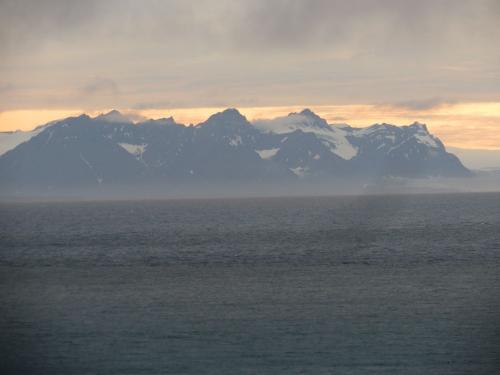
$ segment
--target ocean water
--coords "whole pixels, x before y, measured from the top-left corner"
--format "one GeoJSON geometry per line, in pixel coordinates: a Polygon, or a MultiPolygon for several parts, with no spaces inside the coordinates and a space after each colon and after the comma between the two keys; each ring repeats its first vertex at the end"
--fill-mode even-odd
{"type": "Polygon", "coordinates": [[[500,194],[435,195],[307,198],[3,204],[0,208],[0,374],[420,374],[500,374],[500,194]]]}

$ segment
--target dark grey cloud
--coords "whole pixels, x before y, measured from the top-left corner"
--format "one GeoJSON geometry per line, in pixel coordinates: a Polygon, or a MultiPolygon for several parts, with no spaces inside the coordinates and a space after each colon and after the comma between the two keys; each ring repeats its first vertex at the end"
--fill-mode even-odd
{"type": "Polygon", "coordinates": [[[148,37],[161,44],[183,44],[185,40],[197,40],[197,44],[214,43],[211,48],[226,46],[243,49],[249,45],[253,48],[302,48],[308,45],[316,46],[359,39],[359,43],[388,41],[402,44],[428,42],[439,43],[447,38],[449,32],[471,33],[479,36],[494,31],[499,32],[498,19],[500,12],[497,0],[423,0],[419,1],[399,0],[272,0],[241,0],[237,1],[221,0],[216,1],[202,0],[185,1],[181,0],[110,0],[106,1],[90,0],[85,1],[67,0],[1,0],[0,29],[5,39],[11,39],[15,35],[20,39],[40,40],[63,37],[68,34],[88,32],[77,36],[81,39],[112,33],[117,37],[123,36],[148,37]]]}
{"type": "MultiPolygon", "coordinates": [[[[239,41],[244,41],[259,46],[278,48],[302,48],[306,46],[330,45],[357,37],[359,33],[368,33],[377,27],[376,23],[390,21],[397,9],[398,1],[366,1],[354,0],[350,1],[322,0],[303,1],[299,0],[277,0],[268,2],[264,1],[254,1],[249,3],[240,21],[232,26],[239,41]]],[[[406,7],[411,7],[410,3],[406,3],[406,7]]]]}
{"type": "Polygon", "coordinates": [[[85,25],[89,26],[95,20],[94,16],[98,10],[99,2],[94,0],[84,1],[78,1],[46,0],[42,1],[28,0],[0,0],[0,41],[2,49],[8,53],[17,52],[16,49],[33,48],[47,40],[56,39],[78,30],[85,25]]]}

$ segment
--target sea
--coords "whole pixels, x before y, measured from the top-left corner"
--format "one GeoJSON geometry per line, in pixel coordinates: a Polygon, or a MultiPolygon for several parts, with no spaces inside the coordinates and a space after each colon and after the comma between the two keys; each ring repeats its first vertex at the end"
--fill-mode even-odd
{"type": "Polygon", "coordinates": [[[383,374],[475,374],[500,374],[500,193],[314,197],[19,203],[0,204],[0,374],[383,374]]]}

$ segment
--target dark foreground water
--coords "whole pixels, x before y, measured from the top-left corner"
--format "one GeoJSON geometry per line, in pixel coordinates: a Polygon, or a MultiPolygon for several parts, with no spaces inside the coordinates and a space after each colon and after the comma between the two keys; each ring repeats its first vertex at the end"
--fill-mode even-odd
{"type": "Polygon", "coordinates": [[[449,195],[325,198],[20,204],[0,205],[0,374],[440,374],[500,374],[500,194],[449,195]]]}

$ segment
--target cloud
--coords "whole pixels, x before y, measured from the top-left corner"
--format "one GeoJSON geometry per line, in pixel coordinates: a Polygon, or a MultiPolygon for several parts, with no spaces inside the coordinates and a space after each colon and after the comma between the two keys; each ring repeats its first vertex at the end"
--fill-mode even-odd
{"type": "Polygon", "coordinates": [[[91,0],[85,2],[72,0],[46,0],[42,1],[30,0],[19,1],[15,0],[0,0],[0,47],[10,52],[17,52],[17,49],[26,47],[35,48],[39,47],[41,42],[52,39],[58,39],[80,29],[82,26],[89,25],[94,20],[94,16],[98,13],[99,1],[91,0]]]}
{"type": "Polygon", "coordinates": [[[93,79],[81,88],[81,93],[85,95],[94,95],[98,94],[100,95],[104,94],[105,95],[115,95],[119,93],[118,86],[115,81],[109,78],[97,77],[93,79]]]}
{"type": "Polygon", "coordinates": [[[15,89],[13,84],[11,83],[0,83],[0,94],[12,92],[15,89]]]}
{"type": "Polygon", "coordinates": [[[151,101],[149,102],[140,102],[133,105],[132,108],[136,110],[161,109],[162,108],[170,108],[175,106],[175,103],[168,101],[151,101]]]}
{"type": "Polygon", "coordinates": [[[164,46],[176,46],[185,52],[194,47],[207,46],[209,50],[227,47],[233,50],[246,50],[250,47],[255,51],[269,49],[300,49],[312,47],[338,48],[344,46],[354,48],[383,48],[389,50],[395,47],[424,48],[426,44],[431,48],[451,39],[478,39],[500,31],[497,20],[500,12],[497,0],[467,0],[458,2],[454,0],[423,0],[419,1],[391,0],[368,1],[364,0],[272,0],[220,0],[216,2],[207,0],[174,0],[156,1],[110,0],[106,1],[46,0],[42,2],[35,0],[1,0],[0,34],[18,46],[24,41],[64,40],[68,37],[78,39],[89,39],[98,44],[111,38],[131,37],[133,41],[154,42],[164,46]],[[195,43],[187,45],[187,41],[195,43]]]}
{"type": "Polygon", "coordinates": [[[17,88],[2,99],[2,108],[41,108],[45,106],[92,109],[117,107],[142,109],[172,107],[318,104],[395,103],[403,109],[424,109],[441,104],[439,99],[414,100],[414,98],[455,98],[459,101],[500,100],[500,88],[496,83],[500,70],[500,50],[495,46],[500,37],[500,7],[497,0],[381,0],[375,1],[353,0],[191,0],[109,0],[105,1],[47,0],[0,0],[0,75],[17,88]]]}
{"type": "Polygon", "coordinates": [[[133,122],[136,123],[146,121],[149,119],[136,111],[132,110],[127,110],[123,112],[124,115],[133,122]]]}
{"type": "Polygon", "coordinates": [[[429,110],[437,108],[448,105],[456,104],[458,102],[454,100],[446,100],[442,98],[436,97],[431,98],[416,100],[409,100],[397,102],[391,105],[394,106],[414,111],[425,110],[429,110]]]}
{"type": "Polygon", "coordinates": [[[337,121],[335,122],[342,121],[347,121],[348,119],[348,118],[341,116],[333,116],[328,118],[329,121],[337,121]]]}

